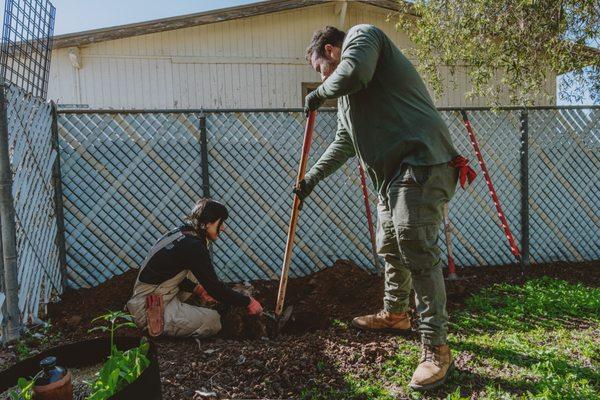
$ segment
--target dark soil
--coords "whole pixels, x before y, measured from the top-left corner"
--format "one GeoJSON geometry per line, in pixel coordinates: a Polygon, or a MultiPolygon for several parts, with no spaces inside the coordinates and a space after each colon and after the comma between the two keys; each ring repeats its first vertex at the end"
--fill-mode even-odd
{"type": "MultiPolygon", "coordinates": [[[[289,280],[285,305],[294,305],[293,316],[278,336],[269,338],[268,319],[250,319],[239,310],[230,313],[224,319],[224,331],[219,337],[203,340],[162,338],[157,340],[163,386],[164,399],[209,398],[210,392],[215,392],[219,398],[299,398],[303,387],[342,389],[347,385],[342,376],[348,372],[373,378],[378,375],[381,361],[392,355],[402,337],[355,331],[346,327],[353,317],[379,310],[382,306],[383,278],[372,274],[348,261],[340,260],[330,267],[306,277],[289,280]]],[[[86,332],[91,326],[91,319],[108,310],[122,309],[131,292],[136,271],[131,271],[94,288],[64,293],[61,303],[49,305],[49,316],[55,330],[61,332],[63,341],[72,341],[93,336],[86,332]]],[[[518,268],[511,266],[458,269],[458,275],[469,279],[447,282],[449,312],[460,308],[469,295],[496,282],[519,283],[521,277],[518,268]]],[[[600,287],[600,261],[582,263],[560,263],[530,266],[525,277],[549,276],[594,287],[600,287]]],[[[252,282],[254,294],[266,310],[274,310],[278,281],[252,282]]],[[[130,334],[140,334],[132,330],[130,334]]]]}

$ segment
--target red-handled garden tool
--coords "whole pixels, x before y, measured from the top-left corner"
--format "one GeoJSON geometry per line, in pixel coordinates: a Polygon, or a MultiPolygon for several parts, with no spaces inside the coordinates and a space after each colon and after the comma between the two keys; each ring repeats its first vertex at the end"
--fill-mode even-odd
{"type": "Polygon", "coordinates": [[[359,160],[359,172],[361,181],[361,185],[365,206],[365,210],[370,237],[375,269],[380,276],[383,273],[380,263],[377,251],[377,249],[374,229],[373,226],[372,217],[367,186],[366,181],[365,172],[363,166],[359,160]]]}
{"type": "MultiPolygon", "coordinates": [[[[284,312],[284,304],[286,292],[288,276],[294,242],[296,225],[299,213],[299,208],[301,201],[297,194],[295,194],[291,214],[282,268],[275,312],[275,317],[277,322],[277,328],[280,329],[290,315],[289,309],[284,312]]],[[[316,116],[316,111],[311,111],[308,115],[308,117],[305,129],[302,150],[296,183],[296,187],[304,177],[306,170],[316,116]]]]}

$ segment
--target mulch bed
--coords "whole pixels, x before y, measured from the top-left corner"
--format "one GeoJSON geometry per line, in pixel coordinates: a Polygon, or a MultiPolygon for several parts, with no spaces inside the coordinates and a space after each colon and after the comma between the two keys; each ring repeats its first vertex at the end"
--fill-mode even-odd
{"type": "MultiPolygon", "coordinates": [[[[399,342],[406,339],[402,337],[355,331],[342,326],[355,316],[376,311],[382,307],[383,278],[368,272],[349,261],[341,260],[330,267],[306,277],[289,280],[286,303],[294,305],[293,316],[278,336],[257,335],[251,340],[246,337],[231,338],[231,331],[218,337],[203,340],[162,338],[157,340],[164,399],[237,398],[299,398],[304,387],[343,389],[346,385],[343,375],[348,372],[366,377],[377,377],[380,362],[393,354],[399,342]],[[210,397],[212,392],[219,397],[210,397]]],[[[93,288],[64,293],[61,303],[49,305],[48,312],[53,328],[61,332],[63,340],[71,341],[93,337],[88,332],[92,319],[107,310],[122,309],[130,294],[137,271],[131,271],[93,288]]],[[[459,276],[470,276],[465,280],[447,282],[448,302],[449,311],[459,308],[470,294],[498,282],[517,283],[521,281],[519,270],[514,266],[499,266],[462,269],[457,270],[459,276]]],[[[549,276],[594,287],[600,287],[600,261],[582,263],[559,263],[532,266],[526,273],[526,277],[549,276]]],[[[255,296],[267,310],[274,310],[278,281],[252,282],[255,296]]],[[[125,333],[140,334],[133,330],[125,333]]]]}

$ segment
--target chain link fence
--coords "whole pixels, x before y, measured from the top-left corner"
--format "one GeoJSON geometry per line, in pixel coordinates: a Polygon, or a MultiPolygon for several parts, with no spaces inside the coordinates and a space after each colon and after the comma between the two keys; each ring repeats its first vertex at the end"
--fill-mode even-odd
{"type": "MultiPolygon", "coordinates": [[[[277,278],[282,261],[292,201],[291,189],[297,173],[305,118],[300,110],[141,111],[63,111],[58,118],[64,190],[68,275],[70,285],[76,287],[92,286],[140,264],[153,241],[171,227],[176,226],[198,197],[209,194],[227,204],[231,212],[225,237],[214,244],[213,253],[216,266],[223,279],[230,281],[277,278]]],[[[510,109],[498,111],[472,109],[467,112],[512,231],[517,239],[521,237],[521,172],[528,174],[530,184],[531,262],[549,262],[557,260],[595,260],[600,258],[597,236],[600,198],[599,181],[600,108],[557,108],[553,109],[529,109],[530,157],[528,172],[521,169],[521,128],[522,110],[510,109]]],[[[350,259],[374,271],[369,233],[362,196],[357,162],[354,158],[317,187],[301,212],[290,275],[300,276],[322,269],[340,258],[350,259]]],[[[455,260],[458,266],[500,265],[514,262],[482,174],[467,190],[459,189],[450,206],[455,260]]],[[[324,111],[318,114],[309,165],[314,163],[333,139],[336,126],[336,112],[324,111]]],[[[479,170],[459,110],[442,110],[457,149],[479,170]]],[[[378,197],[371,190],[370,201],[375,204],[378,197]]]]}
{"type": "Polygon", "coordinates": [[[196,114],[180,113],[122,114],[61,114],[59,118],[59,130],[62,166],[65,224],[65,237],[67,245],[67,273],[70,285],[77,287],[94,286],[113,276],[138,266],[155,239],[180,222],[201,193],[199,129],[199,120],[196,114]]]}
{"type": "Polygon", "coordinates": [[[530,144],[529,148],[530,214],[531,259],[547,261],[564,260],[571,261],[600,260],[600,109],[595,109],[560,109],[529,112],[529,126],[530,144]]]}

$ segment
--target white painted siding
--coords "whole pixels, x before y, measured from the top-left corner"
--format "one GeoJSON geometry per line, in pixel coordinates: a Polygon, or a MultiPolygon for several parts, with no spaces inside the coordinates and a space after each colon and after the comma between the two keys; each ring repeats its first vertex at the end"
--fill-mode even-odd
{"type": "MultiPolygon", "coordinates": [[[[54,99],[60,104],[84,104],[94,108],[257,108],[301,107],[301,82],[318,82],[319,76],[304,62],[304,53],[313,31],[327,25],[340,25],[333,2],[321,5],[235,20],[103,42],[80,48],[81,69],[76,69],[71,65],[67,48],[53,51],[48,98],[54,99]]],[[[396,31],[393,22],[386,22],[387,11],[376,7],[352,3],[348,6],[345,28],[360,23],[371,23],[383,29],[401,49],[412,46],[404,33],[396,31]]],[[[465,73],[460,73],[454,78],[459,84],[436,102],[441,106],[486,105],[482,100],[466,102],[463,94],[468,88],[465,73]]],[[[549,79],[549,93],[554,93],[554,79],[549,79]]]]}

